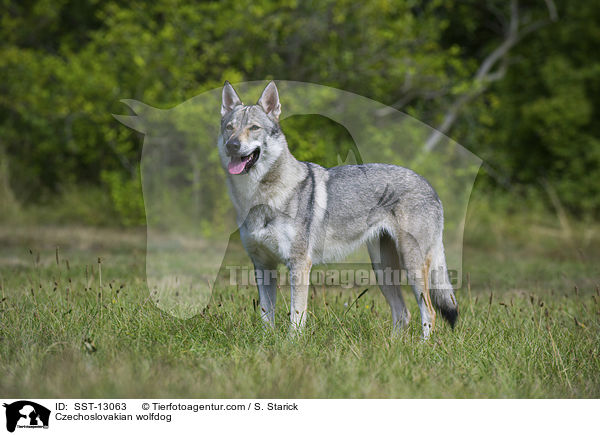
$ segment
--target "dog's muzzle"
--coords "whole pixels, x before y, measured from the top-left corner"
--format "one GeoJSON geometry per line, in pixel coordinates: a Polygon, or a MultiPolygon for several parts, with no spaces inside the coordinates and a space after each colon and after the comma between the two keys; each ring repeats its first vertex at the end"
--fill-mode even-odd
{"type": "Polygon", "coordinates": [[[241,144],[238,138],[231,138],[226,144],[226,146],[227,154],[231,156],[238,154],[241,147],[241,144]]]}

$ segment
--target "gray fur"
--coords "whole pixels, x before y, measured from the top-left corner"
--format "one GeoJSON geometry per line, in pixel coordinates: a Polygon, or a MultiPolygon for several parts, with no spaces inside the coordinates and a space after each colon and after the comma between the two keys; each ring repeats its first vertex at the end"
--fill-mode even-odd
{"type": "MultiPolygon", "coordinates": [[[[315,264],[340,260],[363,243],[367,243],[374,270],[406,268],[420,309],[423,337],[428,338],[435,325],[434,305],[453,326],[458,314],[458,307],[448,277],[442,240],[443,226],[443,211],[441,201],[432,187],[425,179],[407,168],[386,164],[345,165],[327,169],[315,164],[296,160],[289,151],[285,137],[279,125],[281,107],[275,83],[269,83],[256,105],[245,106],[227,81],[223,90],[221,130],[218,143],[222,164],[227,174],[229,192],[236,211],[243,244],[260,276],[276,270],[278,264],[283,263],[289,268],[291,285],[291,323],[294,330],[301,329],[305,322],[310,268],[315,264]],[[228,172],[229,161],[241,161],[253,153],[259,153],[255,164],[246,171],[235,175],[228,172]],[[232,145],[239,142],[239,151],[232,151],[232,145]]],[[[380,287],[391,308],[395,330],[406,326],[410,319],[399,286],[384,282],[380,287]]],[[[276,294],[276,285],[259,280],[258,284],[263,318],[268,325],[273,325],[276,294]]]]}

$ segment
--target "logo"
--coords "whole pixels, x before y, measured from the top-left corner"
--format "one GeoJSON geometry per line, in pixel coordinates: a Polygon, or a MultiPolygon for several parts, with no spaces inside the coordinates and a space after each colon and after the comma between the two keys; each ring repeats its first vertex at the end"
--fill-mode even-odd
{"type": "Polygon", "coordinates": [[[43,406],[31,401],[22,400],[7,404],[2,405],[6,408],[6,427],[9,432],[14,432],[16,428],[48,428],[50,415],[51,411],[43,406]]]}
{"type": "MultiPolygon", "coordinates": [[[[178,318],[190,318],[204,311],[211,299],[212,291],[218,280],[227,285],[226,266],[239,265],[231,254],[239,240],[238,229],[245,216],[235,219],[236,214],[229,198],[226,175],[217,151],[217,140],[221,129],[219,109],[222,104],[222,87],[202,93],[167,110],[157,109],[135,100],[122,100],[132,111],[133,115],[113,115],[122,123],[145,135],[140,166],[144,202],[147,221],[146,280],[152,301],[161,309],[178,318]]],[[[456,271],[453,286],[461,288],[463,232],[470,195],[482,160],[442,134],[411,117],[390,107],[349,92],[315,84],[289,81],[278,81],[277,86],[284,99],[284,109],[280,119],[306,115],[318,115],[345,128],[351,139],[325,151],[317,162],[327,167],[357,163],[390,163],[412,169],[431,184],[444,205],[444,233],[445,253],[448,269],[456,271]],[[433,150],[422,145],[434,137],[442,140],[433,150]]],[[[370,271],[372,260],[363,250],[329,268],[347,270],[344,264],[362,265],[370,271]]],[[[236,90],[243,95],[260,95],[266,84],[262,82],[236,83],[236,90]]],[[[335,258],[337,248],[324,244],[323,251],[335,258]]],[[[390,199],[382,197],[377,207],[387,205],[390,199]]],[[[327,209],[311,210],[325,217],[327,209]]],[[[323,223],[323,231],[329,231],[329,226],[323,223]]],[[[247,195],[255,195],[254,191],[248,190],[247,195]]]]}

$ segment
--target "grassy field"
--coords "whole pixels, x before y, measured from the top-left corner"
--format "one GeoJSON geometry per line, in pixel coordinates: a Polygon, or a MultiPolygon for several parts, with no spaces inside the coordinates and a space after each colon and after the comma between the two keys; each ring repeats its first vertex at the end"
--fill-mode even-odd
{"type": "Polygon", "coordinates": [[[364,289],[312,289],[309,303],[310,317],[305,335],[288,339],[286,326],[288,294],[279,294],[276,332],[264,333],[254,307],[256,288],[216,288],[206,313],[185,321],[168,316],[153,305],[144,286],[144,232],[75,228],[34,228],[13,226],[0,228],[0,373],[0,392],[3,397],[238,397],[403,398],[436,397],[484,398],[600,397],[600,299],[597,270],[597,232],[584,231],[581,241],[570,243],[560,237],[560,228],[527,229],[521,234],[471,225],[464,254],[464,268],[470,277],[470,285],[457,292],[462,317],[454,331],[440,321],[431,341],[421,342],[417,305],[409,292],[404,293],[413,317],[409,330],[392,340],[389,309],[378,289],[372,287],[362,298],[355,300],[364,289]]]}

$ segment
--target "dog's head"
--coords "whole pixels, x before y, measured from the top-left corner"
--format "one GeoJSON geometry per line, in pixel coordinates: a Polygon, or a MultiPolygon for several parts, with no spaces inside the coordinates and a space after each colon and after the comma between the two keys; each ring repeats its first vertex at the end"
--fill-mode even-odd
{"type": "Polygon", "coordinates": [[[260,179],[281,154],[286,145],[279,123],[281,108],[278,91],[274,82],[270,82],[263,91],[256,105],[244,105],[236,92],[230,83],[226,81],[222,91],[221,126],[218,144],[221,161],[225,170],[232,175],[250,174],[260,179]]]}

